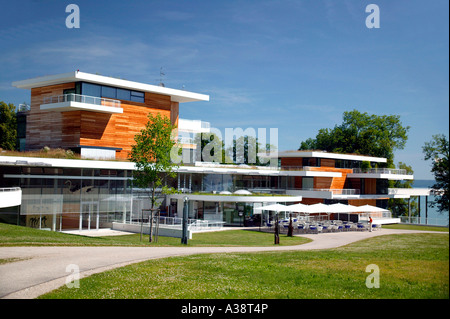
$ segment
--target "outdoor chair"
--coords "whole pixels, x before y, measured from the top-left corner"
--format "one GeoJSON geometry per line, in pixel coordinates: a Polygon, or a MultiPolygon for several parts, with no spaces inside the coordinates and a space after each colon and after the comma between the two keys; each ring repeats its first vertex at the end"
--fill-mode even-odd
{"type": "Polygon", "coordinates": [[[309,228],[309,232],[312,233],[318,233],[318,230],[316,225],[310,225],[309,228]]]}
{"type": "Polygon", "coordinates": [[[305,225],[303,224],[299,224],[298,223],[297,228],[299,232],[300,233],[304,233],[306,230],[305,225]]]}
{"type": "Polygon", "coordinates": [[[366,230],[366,226],[364,224],[360,223],[358,223],[357,226],[357,230],[360,231],[364,231],[366,230]]]}
{"type": "Polygon", "coordinates": [[[377,230],[381,229],[381,224],[372,224],[372,230],[377,230]]]}

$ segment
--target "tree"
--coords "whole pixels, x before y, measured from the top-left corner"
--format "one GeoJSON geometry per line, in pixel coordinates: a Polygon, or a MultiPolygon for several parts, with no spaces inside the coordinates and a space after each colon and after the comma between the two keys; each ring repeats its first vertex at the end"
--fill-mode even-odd
{"type": "Polygon", "coordinates": [[[315,139],[310,138],[300,144],[299,150],[316,149],[339,153],[353,153],[387,158],[387,166],[393,166],[394,150],[399,149],[403,149],[406,143],[409,126],[403,126],[398,115],[386,115],[378,116],[353,110],[343,113],[343,123],[331,129],[326,128],[320,129],[315,139]]]}
{"type": "Polygon", "coordinates": [[[422,148],[423,150],[425,160],[432,160],[431,171],[435,177],[435,184],[431,187],[435,190],[436,200],[431,202],[429,206],[433,207],[437,206],[439,212],[449,211],[449,139],[443,134],[432,135],[432,139],[430,142],[426,142],[422,148]]]}
{"type": "Polygon", "coordinates": [[[14,104],[11,103],[7,104],[0,100],[0,148],[8,150],[15,150],[17,143],[17,121],[14,104]]]}
{"type": "Polygon", "coordinates": [[[151,195],[150,232],[149,241],[152,242],[152,226],[154,208],[157,200],[156,192],[157,188],[161,188],[161,193],[166,193],[170,191],[168,187],[164,186],[164,181],[169,177],[176,177],[174,170],[176,166],[171,160],[171,153],[175,144],[175,140],[171,137],[176,126],[172,125],[169,118],[157,114],[155,117],[151,112],[148,116],[148,121],[145,127],[134,138],[135,142],[129,156],[130,160],[135,163],[136,169],[133,173],[133,184],[144,189],[150,189],[151,195]]]}

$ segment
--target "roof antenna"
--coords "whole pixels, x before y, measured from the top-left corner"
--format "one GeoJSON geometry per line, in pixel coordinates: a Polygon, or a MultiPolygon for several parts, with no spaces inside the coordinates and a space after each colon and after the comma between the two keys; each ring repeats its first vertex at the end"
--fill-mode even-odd
{"type": "Polygon", "coordinates": [[[165,73],[163,73],[163,69],[161,66],[160,71],[160,73],[159,86],[164,87],[165,87],[165,84],[163,82],[163,76],[165,76],[165,73]]]}

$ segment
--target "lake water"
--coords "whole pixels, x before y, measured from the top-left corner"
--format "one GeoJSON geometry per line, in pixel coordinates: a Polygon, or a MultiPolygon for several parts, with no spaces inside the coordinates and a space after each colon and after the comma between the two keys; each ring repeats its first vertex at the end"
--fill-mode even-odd
{"type": "MultiPolygon", "coordinates": [[[[428,224],[435,225],[448,226],[449,222],[449,212],[439,213],[436,207],[432,208],[433,207],[428,207],[428,224]]],[[[430,188],[434,185],[435,181],[433,180],[415,180],[412,188],[430,188]]],[[[426,197],[422,196],[420,206],[420,221],[418,217],[414,222],[418,222],[424,225],[426,221],[425,218],[426,211],[425,202],[425,198],[426,197]]],[[[428,203],[434,200],[434,196],[428,196],[428,203]]]]}

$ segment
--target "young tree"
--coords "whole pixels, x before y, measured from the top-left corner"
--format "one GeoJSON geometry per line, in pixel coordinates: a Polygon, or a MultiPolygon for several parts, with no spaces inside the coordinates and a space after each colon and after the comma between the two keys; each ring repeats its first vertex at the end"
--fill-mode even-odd
{"type": "Polygon", "coordinates": [[[158,197],[156,195],[157,188],[161,188],[161,193],[166,193],[171,190],[164,186],[164,181],[169,177],[176,177],[174,170],[177,166],[171,160],[171,152],[175,144],[175,140],[172,135],[176,126],[172,125],[169,118],[162,116],[158,113],[155,117],[151,112],[148,116],[148,121],[145,127],[134,138],[135,142],[129,156],[130,160],[135,163],[136,169],[133,174],[133,184],[144,189],[150,189],[151,210],[150,217],[150,232],[149,241],[152,242],[152,228],[153,214],[158,197]]]}
{"type": "Polygon", "coordinates": [[[425,160],[432,160],[432,171],[435,177],[435,183],[432,187],[436,192],[436,200],[430,203],[431,208],[437,206],[439,212],[449,211],[449,139],[443,134],[432,135],[432,139],[430,142],[426,142],[422,148],[423,150],[425,160]]]}
{"type": "Polygon", "coordinates": [[[0,148],[8,150],[12,150],[16,149],[17,141],[17,121],[14,104],[11,103],[7,104],[0,100],[0,148]]]}

